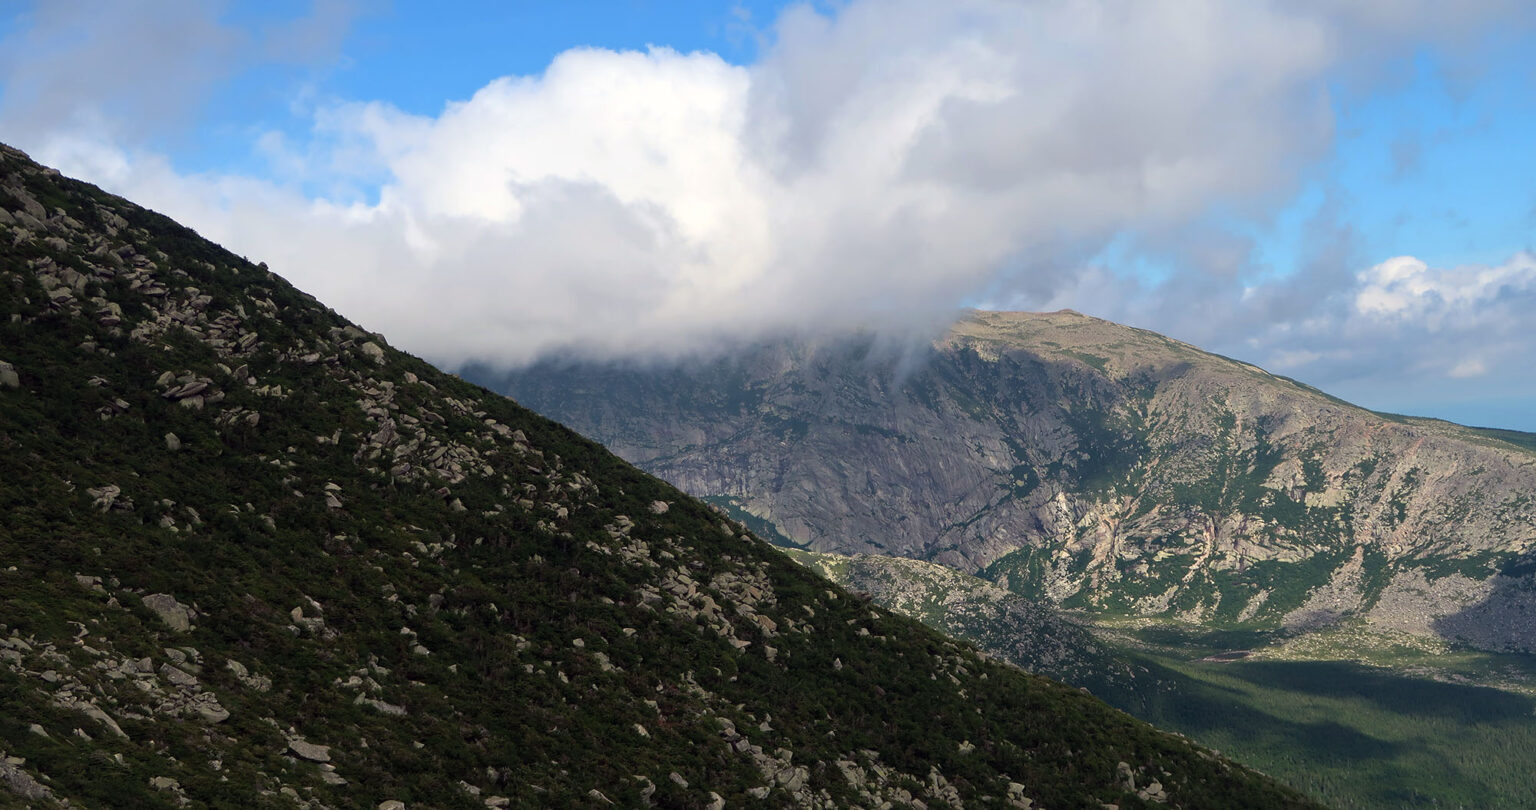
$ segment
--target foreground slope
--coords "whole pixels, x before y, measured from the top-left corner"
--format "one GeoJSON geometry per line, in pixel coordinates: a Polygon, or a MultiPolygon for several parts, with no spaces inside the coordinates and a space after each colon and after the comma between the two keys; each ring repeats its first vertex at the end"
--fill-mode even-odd
{"type": "Polygon", "coordinates": [[[267,272],[165,219],[1,149],[0,162],[0,682],[0,804],[95,806],[369,807],[395,800],[422,807],[575,806],[1049,806],[1283,807],[1306,803],[1263,778],[1116,712],[1087,695],[990,660],[810,574],[741,528],[560,426],[392,349],[267,272]]]}
{"type": "Polygon", "coordinates": [[[822,552],[885,554],[933,561],[1098,616],[1134,616],[1304,631],[1355,621],[1378,631],[1508,650],[1536,647],[1532,549],[1536,536],[1536,453],[1515,435],[1371,413],[1262,370],[1157,335],[1072,313],[972,312],[917,352],[883,351],[871,338],[781,340],[705,363],[644,367],[549,362],[505,377],[484,376],[528,405],[601,440],[628,459],[698,495],[714,497],[773,526],[791,541],[822,552]]]}

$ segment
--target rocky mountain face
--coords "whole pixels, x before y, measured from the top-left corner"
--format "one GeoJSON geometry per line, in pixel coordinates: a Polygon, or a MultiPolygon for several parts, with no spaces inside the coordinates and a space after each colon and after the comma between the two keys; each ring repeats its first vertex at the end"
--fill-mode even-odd
{"type": "Polygon", "coordinates": [[[868,336],[777,341],[710,361],[659,367],[550,361],[510,375],[477,375],[522,402],[608,444],[615,452],[697,495],[710,497],[782,533],[784,540],[817,551],[892,555],[936,562],[1092,615],[1160,617],[1207,624],[1276,627],[1299,632],[1349,621],[1384,632],[1431,636],[1493,649],[1532,649],[1536,642],[1532,546],[1536,536],[1536,464],[1529,436],[1369,412],[1287,379],[1164,337],[1072,313],[971,312],[919,351],[891,352],[868,336]]]}
{"type": "Polygon", "coordinates": [[[806,571],[740,526],[559,425],[392,348],[267,272],[166,219],[0,149],[0,806],[55,807],[851,807],[1308,806],[1297,794],[1066,687],[995,662],[806,571]]]}

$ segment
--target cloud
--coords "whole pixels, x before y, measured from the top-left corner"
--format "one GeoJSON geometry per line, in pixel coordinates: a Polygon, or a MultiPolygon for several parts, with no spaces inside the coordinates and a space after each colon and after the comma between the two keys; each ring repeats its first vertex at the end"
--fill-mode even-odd
{"type": "MultiPolygon", "coordinates": [[[[1536,350],[1536,334],[1529,328],[1529,313],[1536,310],[1536,255],[1524,250],[1499,264],[1435,267],[1413,257],[1395,257],[1357,273],[1352,284],[1323,300],[1305,320],[1271,325],[1260,333],[1255,344],[1261,353],[1306,347],[1332,347],[1330,354],[1295,372],[1346,397],[1389,410],[1438,413],[1455,418],[1466,403],[1499,399],[1529,402],[1536,394],[1536,381],[1529,373],[1529,359],[1536,350]]],[[[1528,419],[1519,424],[1529,430],[1528,419]]]]}
{"type": "MultiPolygon", "coordinates": [[[[61,114],[41,117],[23,142],[42,158],[166,212],[272,267],[352,318],[439,362],[514,365],[555,350],[609,355],[679,353],[769,331],[857,323],[891,326],[933,322],[987,295],[1029,307],[1080,298],[1163,326],[1191,322],[1181,302],[1211,302],[1230,314],[1202,320],[1213,341],[1252,331],[1255,313],[1304,333],[1318,301],[1334,301],[1351,277],[1303,271],[1285,285],[1263,283],[1248,240],[1211,227],[1212,210],[1262,217],[1293,196],[1300,178],[1333,144],[1332,86],[1342,71],[1369,71],[1407,47],[1468,36],[1510,9],[1497,1],[1460,6],[1453,21],[1436,4],[1367,2],[1239,3],[1193,0],[1013,2],[861,0],[822,14],[806,4],[785,11],[760,62],[743,68],[706,53],[571,49],[538,76],[500,77],[434,116],[410,115],[378,100],[321,105],[307,140],[269,132],[252,145],[272,168],[267,177],[184,173],[113,129],[83,125],[71,110],[123,117],[110,92],[69,95],[59,57],[33,76],[16,56],[4,70],[6,128],[55,90],[61,114]],[[1132,234],[1140,248],[1188,259],[1189,267],[1159,287],[1082,265],[1116,234],[1132,234]]],[[[345,6],[328,3],[311,15],[314,37],[268,37],[267,50],[312,51],[338,39],[345,6]]],[[[166,99],[208,91],[207,79],[179,74],[205,57],[193,53],[174,70],[163,55],[148,61],[175,74],[166,99]]],[[[181,22],[217,40],[230,35],[206,9],[190,8],[181,22]]],[[[1272,336],[1265,339],[1294,362],[1329,353],[1272,336]]],[[[233,69],[210,48],[207,75],[233,69]]],[[[1327,318],[1364,318],[1338,304],[1327,318]]]]}
{"type": "Polygon", "coordinates": [[[1490,311],[1507,308],[1514,299],[1524,303],[1536,292],[1536,256],[1523,252],[1499,267],[1471,266],[1435,270],[1413,256],[1390,259],[1359,273],[1360,287],[1355,295],[1354,308],[1359,315],[1380,321],[1417,323],[1433,331],[1467,325],[1469,319],[1482,320],[1490,311]]]}
{"type": "MultiPolygon", "coordinates": [[[[1305,273],[1258,282],[1235,296],[1231,285],[1212,280],[1204,288],[1185,278],[1137,288],[1135,296],[1123,293],[1122,282],[1102,270],[1091,270],[1053,304],[1091,310],[1096,302],[1111,304],[1103,316],[1164,331],[1223,353],[1244,358],[1379,409],[1422,412],[1431,403],[1477,395],[1536,396],[1536,382],[1528,373],[1529,358],[1536,349],[1536,335],[1529,327],[1529,313],[1536,310],[1536,254],[1521,251],[1500,264],[1440,268],[1412,256],[1394,257],[1355,273],[1305,273]]],[[[1313,257],[1314,269],[1331,260],[1329,249],[1313,257]]]]}

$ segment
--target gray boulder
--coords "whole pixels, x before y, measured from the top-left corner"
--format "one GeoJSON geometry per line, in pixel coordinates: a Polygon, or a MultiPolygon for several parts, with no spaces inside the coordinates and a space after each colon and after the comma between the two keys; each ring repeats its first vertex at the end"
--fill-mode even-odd
{"type": "Polygon", "coordinates": [[[186,632],[192,628],[193,613],[190,608],[180,603],[172,595],[157,593],[142,597],[143,604],[154,613],[168,626],[175,632],[186,632]]]}

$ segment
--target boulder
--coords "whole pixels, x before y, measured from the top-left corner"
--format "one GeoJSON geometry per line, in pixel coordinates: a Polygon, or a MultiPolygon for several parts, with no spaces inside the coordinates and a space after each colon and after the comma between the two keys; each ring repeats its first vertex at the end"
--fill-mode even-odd
{"type": "Polygon", "coordinates": [[[15,389],[20,387],[20,383],[19,376],[13,365],[7,362],[0,361],[0,388],[8,388],[15,389]]]}
{"type": "Polygon", "coordinates": [[[311,743],[301,740],[296,739],[288,741],[288,749],[301,758],[314,762],[326,763],[330,761],[329,746],[325,746],[311,743]]]}
{"type": "Polygon", "coordinates": [[[161,665],[159,672],[169,683],[181,687],[192,688],[198,686],[198,680],[195,676],[168,663],[161,665]]]}
{"type": "Polygon", "coordinates": [[[162,593],[146,595],[142,600],[144,606],[153,612],[168,626],[175,632],[186,632],[192,628],[193,613],[190,608],[178,602],[173,596],[162,593]]]}
{"type": "Polygon", "coordinates": [[[182,446],[181,439],[174,433],[167,432],[164,438],[166,449],[172,452],[176,452],[180,450],[182,446]]]}
{"type": "Polygon", "coordinates": [[[197,706],[196,711],[201,718],[206,721],[212,723],[220,723],[226,720],[231,716],[230,712],[219,704],[215,703],[204,703],[197,706]]]}
{"type": "Polygon", "coordinates": [[[207,380],[194,380],[163,393],[161,397],[171,400],[181,400],[195,397],[208,389],[210,384],[207,380]]]}
{"type": "Polygon", "coordinates": [[[1128,763],[1122,761],[1117,763],[1116,770],[1116,781],[1127,791],[1136,792],[1134,772],[1128,763]]]}

